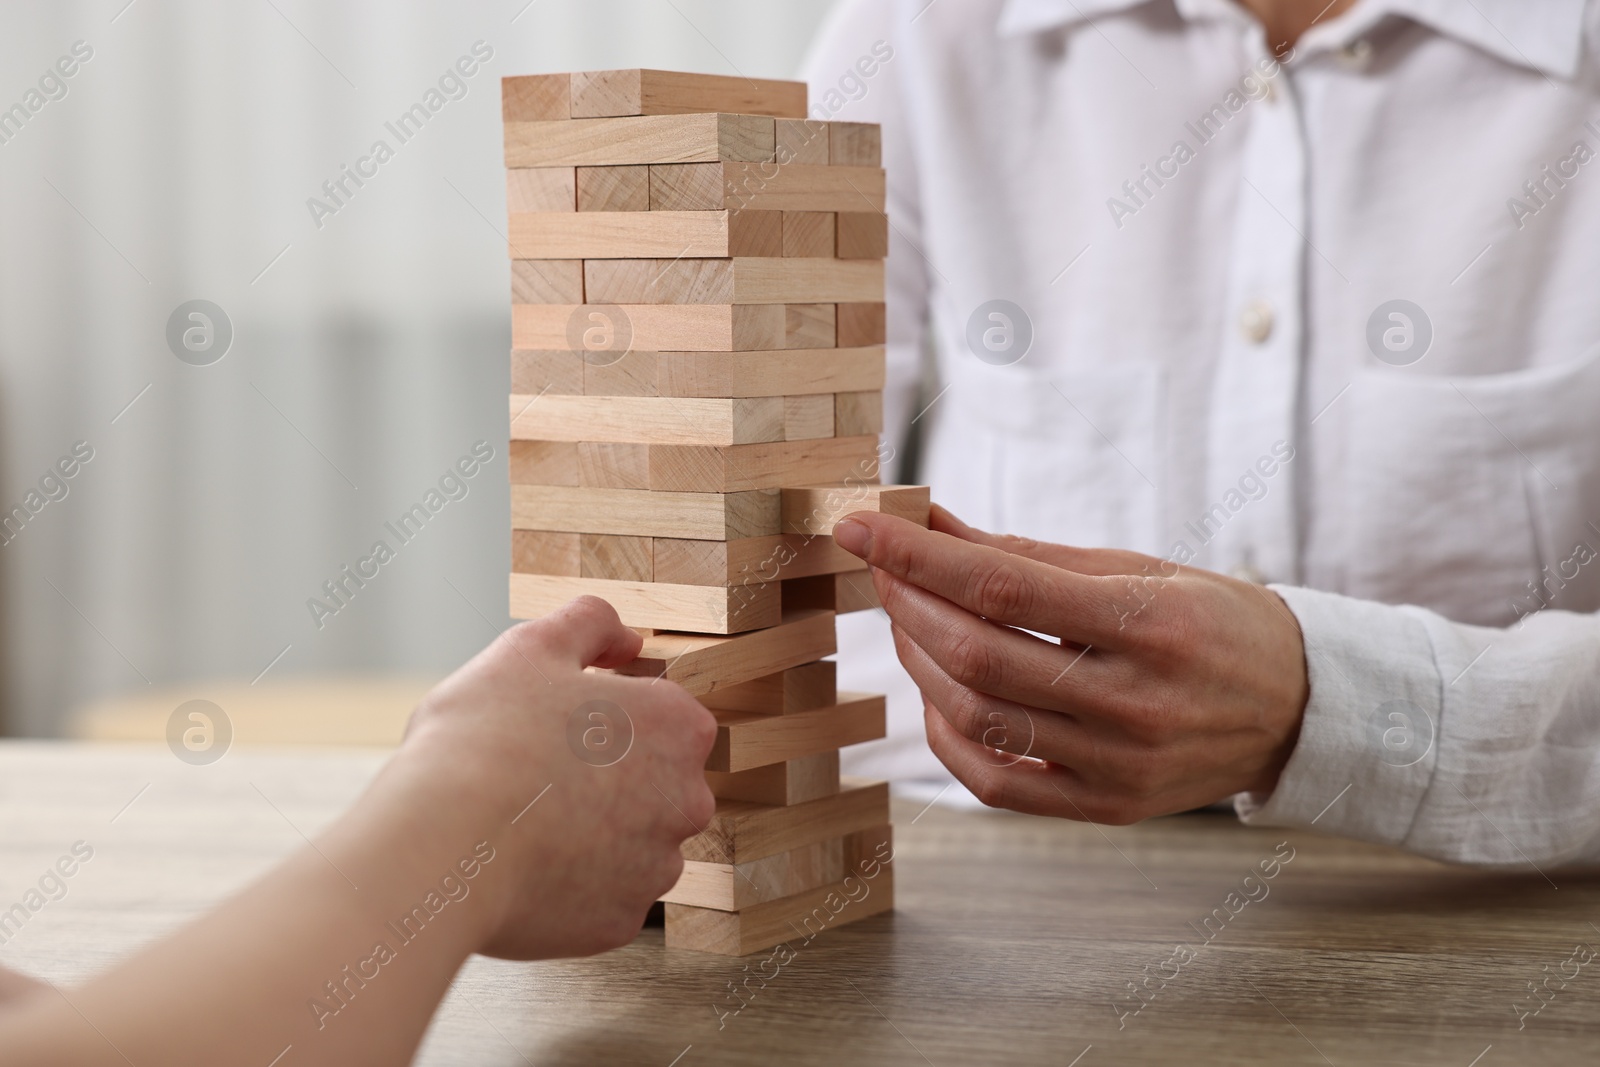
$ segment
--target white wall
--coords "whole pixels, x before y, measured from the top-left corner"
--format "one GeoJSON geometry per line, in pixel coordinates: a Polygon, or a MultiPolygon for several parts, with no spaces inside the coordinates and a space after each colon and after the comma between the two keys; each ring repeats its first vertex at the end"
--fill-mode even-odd
{"type": "Polygon", "coordinates": [[[508,308],[497,80],[506,73],[646,66],[788,78],[829,6],[824,0],[456,0],[450,3],[217,0],[33,0],[0,9],[0,109],[18,102],[77,40],[94,54],[0,149],[0,510],[16,504],[77,441],[89,442],[95,457],[0,550],[4,710],[9,733],[55,734],[64,713],[85,700],[194,678],[251,680],[288,645],[273,674],[383,670],[443,673],[504,627],[508,527],[504,458],[508,308]],[[358,557],[479,438],[494,444],[497,462],[320,631],[305,606],[324,580],[358,557]],[[387,121],[408,107],[478,40],[494,50],[487,66],[319,230],[305,204],[325,180],[366,152],[387,121]],[[231,351],[213,366],[187,366],[168,350],[165,324],[176,305],[200,297],[222,306],[236,331],[231,351]]]}

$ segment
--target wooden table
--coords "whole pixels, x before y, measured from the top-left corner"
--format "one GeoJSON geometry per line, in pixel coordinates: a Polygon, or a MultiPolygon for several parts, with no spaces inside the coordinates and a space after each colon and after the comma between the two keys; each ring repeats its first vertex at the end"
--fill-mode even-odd
{"type": "MultiPolygon", "coordinates": [[[[827,933],[805,946],[733,1016],[729,983],[743,980],[747,961],[663,949],[660,929],[647,930],[631,947],[596,959],[532,964],[473,959],[440,1010],[418,1063],[484,1066],[534,1064],[1012,1064],[1444,1064],[1458,1066],[1593,1064],[1600,1056],[1600,957],[1577,972],[1520,1031],[1515,1005],[1529,1006],[1528,984],[1558,971],[1579,943],[1600,948],[1600,880],[1565,872],[1491,873],[1452,869],[1384,850],[1301,833],[1245,830],[1225,816],[1181,816],[1130,828],[1103,828],[995,813],[967,813],[896,803],[899,911],[827,933]],[[1137,1004],[1127,984],[1151,974],[1144,1010],[1119,1018],[1137,1004]],[[1293,849],[1293,858],[1261,882],[1259,863],[1293,849]]],[[[71,881],[68,897],[48,905],[0,951],[0,962],[60,981],[78,980],[184,920],[266,869],[350,802],[384,757],[377,751],[235,749],[213,766],[188,766],[158,747],[6,742],[0,745],[0,907],[7,906],[77,839],[91,843],[96,855],[71,881]]]]}

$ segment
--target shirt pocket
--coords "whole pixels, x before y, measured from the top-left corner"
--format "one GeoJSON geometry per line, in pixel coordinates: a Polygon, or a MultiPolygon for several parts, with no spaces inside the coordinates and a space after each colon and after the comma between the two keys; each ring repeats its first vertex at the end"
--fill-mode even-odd
{"type": "Polygon", "coordinates": [[[1600,354],[1564,363],[1501,374],[1458,378],[1427,378],[1369,369],[1360,373],[1351,389],[1352,412],[1346,481],[1348,535],[1345,558],[1346,594],[1379,602],[1418,604],[1463,623],[1502,626],[1543,605],[1590,612],[1600,599],[1600,562],[1569,563],[1580,545],[1600,548],[1600,532],[1589,526],[1600,500],[1600,354]],[[1558,588],[1545,575],[1571,571],[1558,588]]]}

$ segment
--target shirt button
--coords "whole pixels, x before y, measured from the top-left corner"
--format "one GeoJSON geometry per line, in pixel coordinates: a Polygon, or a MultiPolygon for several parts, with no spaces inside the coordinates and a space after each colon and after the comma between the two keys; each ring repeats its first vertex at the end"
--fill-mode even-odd
{"type": "Polygon", "coordinates": [[[1271,335],[1274,325],[1274,315],[1271,307],[1264,301],[1256,300],[1248,304],[1241,313],[1239,320],[1239,327],[1242,337],[1255,344],[1264,343],[1271,335]]]}
{"type": "Polygon", "coordinates": [[[1267,585],[1267,577],[1251,564],[1241,564],[1230,570],[1230,575],[1236,579],[1258,585],[1267,585]]]}
{"type": "Polygon", "coordinates": [[[1355,40],[1340,48],[1338,53],[1341,60],[1348,66],[1357,68],[1364,67],[1370,59],[1373,49],[1370,39],[1362,37],[1355,40]]]}

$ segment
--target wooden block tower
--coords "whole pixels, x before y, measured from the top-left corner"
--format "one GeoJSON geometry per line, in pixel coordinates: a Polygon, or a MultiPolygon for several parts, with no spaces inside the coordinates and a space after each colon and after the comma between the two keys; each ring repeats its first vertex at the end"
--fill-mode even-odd
{"type": "Polygon", "coordinates": [[[880,510],[927,523],[928,490],[878,484],[884,362],[884,264],[888,235],[878,127],[808,119],[805,84],[639,70],[507,77],[503,86],[513,312],[510,460],[513,532],[511,615],[534,618],[585,592],[602,597],[646,637],[642,656],[623,672],[674,680],[714,710],[720,730],[706,773],[719,804],[711,827],[685,844],[686,871],[666,900],[666,944],[740,956],[888,910],[894,901],[887,785],[839,778],[839,747],[884,736],[884,698],[836,691],[834,614],[878,606],[863,563],[833,545],[832,525],[851,511],[880,510]]]}

